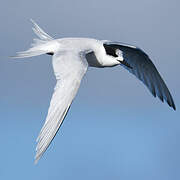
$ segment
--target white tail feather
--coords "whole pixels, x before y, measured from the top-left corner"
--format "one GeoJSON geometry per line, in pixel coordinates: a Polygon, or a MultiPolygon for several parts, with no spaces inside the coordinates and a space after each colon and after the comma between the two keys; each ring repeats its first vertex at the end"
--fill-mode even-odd
{"type": "Polygon", "coordinates": [[[33,43],[31,44],[31,48],[25,51],[19,52],[18,51],[16,56],[10,56],[13,58],[24,58],[29,57],[36,56],[48,53],[49,52],[53,52],[54,48],[54,46],[52,46],[52,42],[54,39],[46,33],[31,19],[32,24],[33,22],[34,27],[32,28],[34,32],[40,39],[33,39],[33,43]]]}
{"type": "Polygon", "coordinates": [[[48,41],[53,40],[53,38],[43,31],[31,18],[31,22],[33,23],[34,27],[32,28],[34,32],[41,40],[45,40],[48,41]]]}

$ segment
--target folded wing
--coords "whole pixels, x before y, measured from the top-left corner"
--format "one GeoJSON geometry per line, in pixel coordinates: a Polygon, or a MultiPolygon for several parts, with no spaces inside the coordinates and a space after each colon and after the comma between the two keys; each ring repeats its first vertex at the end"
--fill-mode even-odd
{"type": "Polygon", "coordinates": [[[35,162],[37,162],[46,150],[52,141],[61,125],[76,94],[80,85],[81,80],[86,72],[87,70],[88,65],[86,60],[83,55],[78,54],[78,53],[67,52],[60,55],[61,54],[54,54],[53,59],[53,67],[54,71],[57,81],[52,98],[50,104],[47,117],[45,123],[42,128],[39,135],[37,140],[38,142],[36,150],[37,151],[36,153],[35,162]]]}

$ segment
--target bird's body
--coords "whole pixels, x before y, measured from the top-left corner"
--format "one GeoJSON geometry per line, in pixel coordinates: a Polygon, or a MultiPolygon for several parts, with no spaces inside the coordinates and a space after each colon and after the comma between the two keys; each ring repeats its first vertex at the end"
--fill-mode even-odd
{"type": "Polygon", "coordinates": [[[154,96],[158,96],[162,101],[166,100],[169,105],[175,109],[175,105],[168,89],[154,65],[147,55],[140,49],[134,46],[120,43],[103,40],[104,41],[90,38],[70,38],[54,39],[44,32],[36,23],[32,21],[34,25],[34,31],[40,39],[34,39],[34,42],[29,50],[17,54],[16,58],[30,57],[45,54],[52,55],[52,62],[55,76],[57,81],[51,101],[46,120],[41,130],[37,140],[38,142],[36,150],[36,163],[46,150],[55,136],[63,121],[80,85],[81,80],[86,72],[89,66],[102,68],[103,67],[112,67],[117,65],[121,65],[143,82],[148,88],[154,96]]]}

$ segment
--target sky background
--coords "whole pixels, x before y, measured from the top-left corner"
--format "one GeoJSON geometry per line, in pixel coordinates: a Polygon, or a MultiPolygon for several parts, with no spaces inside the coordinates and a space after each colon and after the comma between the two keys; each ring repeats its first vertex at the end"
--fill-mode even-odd
{"type": "Polygon", "coordinates": [[[0,31],[1,49],[0,62],[0,80],[1,84],[0,95],[0,140],[1,144],[0,153],[0,179],[7,180],[17,179],[22,180],[42,179],[47,180],[51,179],[72,180],[97,180],[101,179],[106,180],[112,179],[117,180],[121,179],[126,180],[180,180],[180,96],[179,91],[180,87],[179,72],[180,60],[179,56],[180,32],[179,10],[180,0],[153,0],[147,1],[143,0],[131,1],[118,0],[104,1],[66,0],[42,1],[7,0],[1,2],[0,11],[1,26],[0,31]],[[132,44],[142,48],[151,58],[167,84],[176,103],[176,112],[165,103],[161,103],[159,99],[153,97],[148,90],[142,83],[120,66],[102,69],[90,68],[83,80],[80,89],[64,122],[53,142],[38,164],[34,166],[36,139],[45,119],[55,83],[51,62],[51,57],[46,55],[25,59],[9,59],[8,56],[13,55],[18,51],[27,49],[35,36],[32,32],[30,18],[34,19],[43,29],[55,38],[68,37],[91,37],[101,39],[108,39],[132,44]]]}

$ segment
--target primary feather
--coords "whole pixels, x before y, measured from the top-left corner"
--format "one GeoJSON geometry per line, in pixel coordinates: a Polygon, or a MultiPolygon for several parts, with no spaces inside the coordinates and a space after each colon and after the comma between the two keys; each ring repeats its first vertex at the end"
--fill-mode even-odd
{"type": "Polygon", "coordinates": [[[155,98],[157,94],[161,101],[166,101],[170,107],[172,107],[175,111],[176,109],[176,108],[172,97],[164,81],[157,70],[155,66],[146,53],[144,53],[141,49],[123,44],[114,43],[112,42],[113,43],[108,43],[109,46],[111,46],[111,48],[119,49],[123,52],[123,56],[124,60],[130,67],[128,67],[122,64],[121,65],[134,75],[145,84],[153,95],[155,98]]]}
{"type": "Polygon", "coordinates": [[[87,69],[88,65],[87,63],[80,54],[76,53],[68,53],[68,52],[62,55],[60,54],[55,54],[53,57],[53,65],[54,71],[57,81],[57,83],[53,94],[45,123],[39,135],[37,140],[38,142],[36,150],[37,151],[35,159],[36,163],[48,147],[58,130],[61,125],[70,106],[75,96],[80,85],[81,80],[83,77],[87,69]]]}

